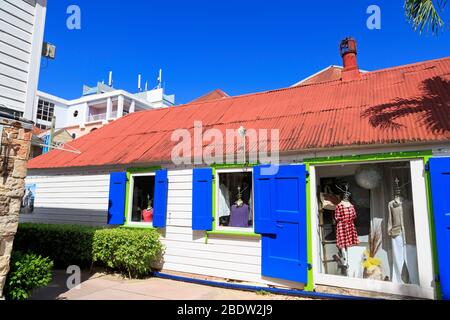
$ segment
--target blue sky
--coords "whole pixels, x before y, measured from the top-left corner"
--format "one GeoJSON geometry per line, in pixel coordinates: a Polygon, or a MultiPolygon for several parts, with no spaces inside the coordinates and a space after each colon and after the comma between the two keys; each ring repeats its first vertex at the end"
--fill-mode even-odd
{"type": "Polygon", "coordinates": [[[57,58],[53,61],[42,61],[39,89],[69,99],[80,97],[83,84],[94,85],[98,81],[107,80],[109,69],[114,71],[114,87],[137,92],[137,76],[139,72],[154,87],[159,68],[163,68],[166,93],[176,93],[177,103],[184,103],[219,87],[231,95],[236,95],[286,87],[332,64],[342,65],[338,50],[339,41],[348,35],[357,38],[359,48],[358,63],[362,69],[373,70],[447,56],[450,54],[450,30],[436,37],[415,33],[404,17],[403,0],[373,0],[317,1],[279,0],[275,1],[251,0],[194,0],[188,1],[162,0],[158,1],[150,0],[109,1],[105,0],[49,0],[48,5],[45,40],[57,45],[57,58]],[[381,30],[370,30],[366,27],[367,7],[374,4],[381,7],[381,30]],[[81,8],[81,30],[70,30],[66,27],[67,7],[74,4],[81,8]]]}

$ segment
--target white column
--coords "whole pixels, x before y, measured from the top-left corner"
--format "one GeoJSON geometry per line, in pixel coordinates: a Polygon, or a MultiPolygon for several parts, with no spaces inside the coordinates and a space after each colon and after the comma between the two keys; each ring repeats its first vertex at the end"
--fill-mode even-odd
{"type": "Polygon", "coordinates": [[[107,104],[106,119],[107,120],[111,117],[112,109],[112,99],[110,96],[107,100],[107,104]]]}
{"type": "Polygon", "coordinates": [[[120,95],[119,94],[118,101],[118,113],[117,118],[123,117],[124,103],[124,96],[120,95]]]}
{"type": "Polygon", "coordinates": [[[135,111],[136,104],[135,100],[132,100],[131,103],[129,111],[129,113],[134,113],[135,111]]]}

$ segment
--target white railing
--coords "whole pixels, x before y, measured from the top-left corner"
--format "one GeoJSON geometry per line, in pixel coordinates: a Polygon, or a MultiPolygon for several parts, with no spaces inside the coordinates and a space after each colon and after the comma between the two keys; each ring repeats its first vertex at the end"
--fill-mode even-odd
{"type": "MultiPolygon", "coordinates": [[[[87,122],[93,122],[98,121],[107,120],[107,114],[105,113],[100,114],[92,115],[88,116],[87,122]]],[[[108,118],[109,119],[115,119],[118,117],[118,113],[116,110],[115,112],[111,112],[108,118]]]]}
{"type": "Polygon", "coordinates": [[[88,116],[87,122],[92,122],[97,121],[106,120],[106,113],[102,113],[104,114],[100,114],[92,115],[88,116]]]}
{"type": "Polygon", "coordinates": [[[118,113],[116,110],[115,112],[111,112],[109,118],[110,119],[114,119],[118,118],[118,113]]]}

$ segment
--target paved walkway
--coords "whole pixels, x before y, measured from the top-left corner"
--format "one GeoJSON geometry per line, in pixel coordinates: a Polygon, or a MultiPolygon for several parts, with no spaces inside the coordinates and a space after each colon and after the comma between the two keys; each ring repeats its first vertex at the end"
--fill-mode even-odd
{"type": "Polygon", "coordinates": [[[48,287],[37,290],[31,297],[32,300],[284,300],[301,299],[295,297],[249,292],[227,289],[206,286],[157,278],[153,278],[142,280],[136,280],[124,279],[118,276],[101,274],[91,275],[84,273],[82,279],[81,289],[75,289],[69,290],[66,285],[68,275],[61,271],[56,271],[52,282],[48,287]]]}

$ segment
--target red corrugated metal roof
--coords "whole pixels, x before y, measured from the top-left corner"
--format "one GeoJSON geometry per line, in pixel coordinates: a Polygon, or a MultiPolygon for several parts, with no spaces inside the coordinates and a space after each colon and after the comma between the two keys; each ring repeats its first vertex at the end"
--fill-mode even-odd
{"type": "Polygon", "coordinates": [[[295,86],[304,85],[315,84],[323,82],[329,82],[327,81],[337,80],[341,79],[343,67],[335,66],[331,66],[303,80],[296,84],[295,85],[295,86]]]}
{"type": "Polygon", "coordinates": [[[72,167],[148,163],[170,160],[172,148],[177,144],[171,141],[173,130],[181,128],[193,129],[194,121],[202,121],[205,129],[215,127],[223,132],[227,129],[236,129],[242,126],[248,129],[280,129],[280,152],[322,149],[343,146],[417,142],[450,141],[450,57],[441,59],[366,73],[359,80],[347,81],[338,80],[321,83],[196,103],[176,107],[132,113],[69,144],[82,152],[78,154],[57,150],[29,161],[29,169],[42,168],[72,167]]]}
{"type": "Polygon", "coordinates": [[[190,103],[194,103],[207,101],[224,98],[228,97],[230,96],[220,89],[216,89],[212,91],[190,102],[190,103]]]}

